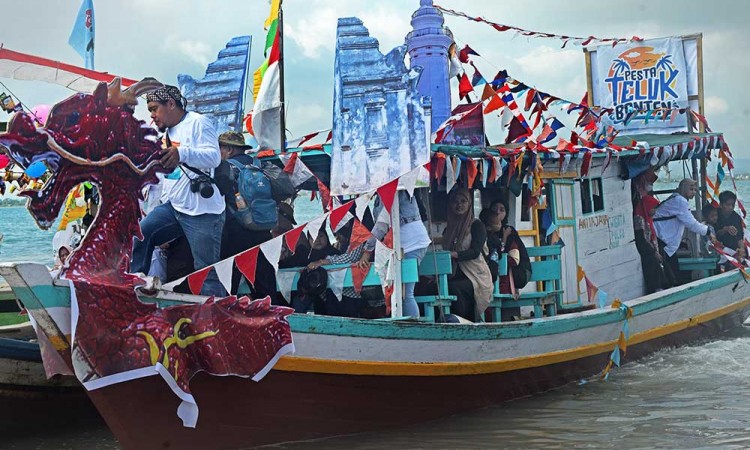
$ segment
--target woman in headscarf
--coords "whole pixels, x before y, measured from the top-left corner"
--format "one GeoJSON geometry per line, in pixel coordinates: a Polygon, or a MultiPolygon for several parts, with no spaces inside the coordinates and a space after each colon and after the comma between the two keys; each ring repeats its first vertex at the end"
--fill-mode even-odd
{"type": "Polygon", "coordinates": [[[489,208],[482,211],[480,218],[487,230],[487,241],[491,260],[497,260],[503,253],[507,254],[508,274],[499,277],[499,292],[505,294],[511,294],[517,298],[519,292],[529,281],[531,274],[531,265],[527,250],[516,229],[508,224],[507,212],[508,208],[504,202],[498,200],[492,203],[489,208]]]}
{"type": "Polygon", "coordinates": [[[487,251],[486,241],[487,237],[485,226],[481,221],[474,218],[473,209],[473,201],[470,191],[464,188],[456,188],[448,196],[447,226],[443,234],[442,246],[445,250],[450,251],[455,269],[455,274],[449,281],[449,292],[457,297],[457,301],[451,307],[452,312],[467,319],[477,320],[481,318],[491,299],[493,287],[491,274],[483,254],[487,251]]]}

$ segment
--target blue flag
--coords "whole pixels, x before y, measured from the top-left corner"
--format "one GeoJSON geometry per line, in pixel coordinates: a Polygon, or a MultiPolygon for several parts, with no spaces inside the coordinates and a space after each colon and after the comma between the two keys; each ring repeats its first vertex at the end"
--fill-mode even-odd
{"type": "Polygon", "coordinates": [[[93,0],[83,0],[74,25],[69,38],[69,43],[84,59],[86,68],[94,70],[94,40],[95,34],[93,0]]]}

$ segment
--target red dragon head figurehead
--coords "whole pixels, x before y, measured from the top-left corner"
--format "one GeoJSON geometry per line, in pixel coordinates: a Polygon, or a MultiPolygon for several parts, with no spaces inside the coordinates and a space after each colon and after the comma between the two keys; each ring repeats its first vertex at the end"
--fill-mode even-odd
{"type": "Polygon", "coordinates": [[[137,191],[145,184],[154,182],[159,156],[155,130],[133,116],[132,108],[137,102],[137,96],[161,86],[156,80],[147,78],[131,86],[123,92],[119,77],[109,85],[101,82],[92,94],[76,94],[54,106],[44,128],[37,128],[31,116],[25,113],[16,114],[9,124],[7,133],[0,134],[0,145],[4,146],[13,160],[24,168],[39,160],[44,160],[52,174],[40,192],[25,191],[20,194],[29,197],[28,208],[39,226],[46,229],[52,224],[71,189],[81,182],[92,181],[102,187],[102,178],[115,175],[114,179],[107,178],[107,184],[116,184],[137,191]]]}
{"type": "Polygon", "coordinates": [[[70,257],[62,272],[69,277],[88,273],[119,282],[123,281],[128,270],[133,236],[142,236],[139,225],[141,189],[145,184],[157,182],[156,172],[163,169],[159,164],[159,146],[155,130],[133,116],[133,106],[137,104],[137,96],[159,88],[162,84],[153,79],[147,78],[122,91],[120,79],[115,79],[109,86],[101,82],[92,94],[77,94],[55,105],[50,112],[45,127],[37,128],[29,114],[17,114],[10,122],[7,133],[0,134],[0,146],[4,146],[11,158],[24,168],[39,160],[43,160],[52,173],[40,191],[25,191],[20,194],[28,197],[27,207],[40,228],[48,229],[57,217],[69,191],[79,184],[90,180],[99,187],[101,199],[97,216],[87,231],[83,241],[70,257]]]}

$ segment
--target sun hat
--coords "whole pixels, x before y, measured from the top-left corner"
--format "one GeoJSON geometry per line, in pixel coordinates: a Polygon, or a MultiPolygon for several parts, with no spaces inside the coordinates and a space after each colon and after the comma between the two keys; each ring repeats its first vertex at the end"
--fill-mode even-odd
{"type": "Polygon", "coordinates": [[[241,132],[232,131],[228,131],[221,134],[218,139],[219,143],[225,145],[245,149],[249,149],[253,147],[246,144],[244,137],[241,132]]]}

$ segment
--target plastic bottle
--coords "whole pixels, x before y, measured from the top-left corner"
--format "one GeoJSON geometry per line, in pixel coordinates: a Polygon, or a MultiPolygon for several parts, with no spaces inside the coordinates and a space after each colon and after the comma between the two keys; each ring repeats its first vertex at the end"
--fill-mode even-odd
{"type": "Polygon", "coordinates": [[[493,249],[490,255],[490,259],[493,261],[497,262],[499,258],[498,253],[496,249],[493,249]]]}
{"type": "Polygon", "coordinates": [[[245,201],[242,197],[238,191],[236,194],[235,192],[235,198],[236,206],[238,210],[242,210],[247,208],[247,205],[245,201]]]}

